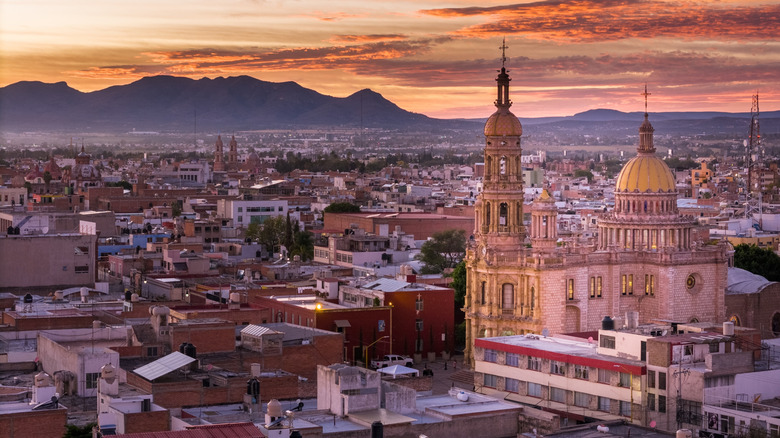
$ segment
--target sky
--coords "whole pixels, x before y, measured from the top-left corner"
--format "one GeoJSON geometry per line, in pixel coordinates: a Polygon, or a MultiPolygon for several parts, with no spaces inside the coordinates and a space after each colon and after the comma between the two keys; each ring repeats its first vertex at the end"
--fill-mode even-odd
{"type": "Polygon", "coordinates": [[[758,92],[762,111],[780,109],[780,0],[569,0],[392,0],[0,0],[0,87],[23,80],[66,83],[80,91],[92,91],[160,74],[195,78],[246,75],[272,82],[293,81],[324,94],[343,97],[368,87],[407,110],[442,118],[487,117],[494,109],[496,70],[501,67],[502,40],[506,38],[506,64],[511,76],[512,113],[520,117],[563,116],[597,108],[636,111],[644,110],[643,86],[648,85],[648,111],[708,111],[750,112],[752,95],[758,92]]]}

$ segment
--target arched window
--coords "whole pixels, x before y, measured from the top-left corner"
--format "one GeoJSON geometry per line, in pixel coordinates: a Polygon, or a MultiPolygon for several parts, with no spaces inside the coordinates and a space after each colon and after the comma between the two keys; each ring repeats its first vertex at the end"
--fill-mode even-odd
{"type": "Polygon", "coordinates": [[[486,283],[484,280],[481,284],[481,304],[486,304],[486,283]]]}
{"type": "Polygon", "coordinates": [[[488,201],[485,206],[485,222],[484,226],[490,227],[491,225],[491,205],[488,201]]]}
{"type": "Polygon", "coordinates": [[[514,285],[510,283],[505,283],[502,287],[502,309],[506,310],[510,310],[514,308],[514,285]]]}
{"type": "Polygon", "coordinates": [[[535,290],[533,286],[530,289],[530,306],[531,310],[533,310],[535,305],[535,290]]]}
{"type": "Polygon", "coordinates": [[[508,206],[505,202],[500,204],[499,213],[499,225],[502,226],[507,226],[508,224],[508,206]]]}
{"type": "Polygon", "coordinates": [[[499,173],[502,175],[506,175],[507,171],[507,161],[505,156],[500,157],[499,166],[499,173]]]}
{"type": "Polygon", "coordinates": [[[733,323],[736,326],[741,326],[739,317],[736,315],[732,315],[729,319],[729,321],[733,323]]]}

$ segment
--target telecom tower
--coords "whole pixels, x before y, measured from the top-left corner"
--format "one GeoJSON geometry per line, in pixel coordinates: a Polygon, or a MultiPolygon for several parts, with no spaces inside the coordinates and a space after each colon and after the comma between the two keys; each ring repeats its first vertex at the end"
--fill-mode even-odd
{"type": "Polygon", "coordinates": [[[758,214],[759,220],[756,221],[761,229],[761,201],[762,193],[760,185],[760,181],[756,182],[753,181],[753,173],[761,174],[757,171],[761,169],[764,161],[764,150],[761,143],[759,116],[759,97],[758,92],[752,96],[751,117],[748,139],[743,142],[746,148],[746,155],[747,183],[745,193],[745,218],[753,218],[754,214],[758,214]]]}

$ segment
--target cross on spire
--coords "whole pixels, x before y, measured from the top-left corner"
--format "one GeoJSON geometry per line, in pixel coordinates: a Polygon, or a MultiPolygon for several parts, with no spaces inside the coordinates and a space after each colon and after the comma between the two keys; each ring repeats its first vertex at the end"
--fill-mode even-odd
{"type": "Polygon", "coordinates": [[[501,57],[502,63],[502,68],[505,67],[505,63],[507,59],[506,54],[506,48],[507,50],[508,46],[506,46],[506,40],[504,36],[502,43],[502,45],[503,46],[499,47],[502,51],[502,59],[501,57]]]}
{"type": "Polygon", "coordinates": [[[648,100],[648,96],[652,94],[647,91],[647,84],[645,84],[643,93],[640,93],[644,98],[645,111],[645,115],[647,115],[647,108],[648,100]]]}

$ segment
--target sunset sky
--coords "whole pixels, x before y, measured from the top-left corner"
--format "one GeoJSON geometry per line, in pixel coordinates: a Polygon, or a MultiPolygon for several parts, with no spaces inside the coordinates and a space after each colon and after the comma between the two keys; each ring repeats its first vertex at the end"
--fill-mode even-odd
{"type": "Polygon", "coordinates": [[[435,117],[485,117],[492,112],[496,70],[500,65],[500,43],[505,36],[515,114],[522,117],[569,115],[597,107],[637,112],[643,109],[641,91],[646,82],[650,93],[649,111],[711,110],[749,113],[752,93],[760,92],[762,111],[780,109],[780,1],[752,0],[671,0],[544,0],[540,1],[452,0],[381,1],[301,0],[0,0],[0,87],[22,80],[63,81],[84,92],[127,83],[149,75],[166,74],[196,78],[245,75],[272,82],[293,81],[324,94],[343,97],[367,87],[377,91],[403,108],[435,117]]]}

